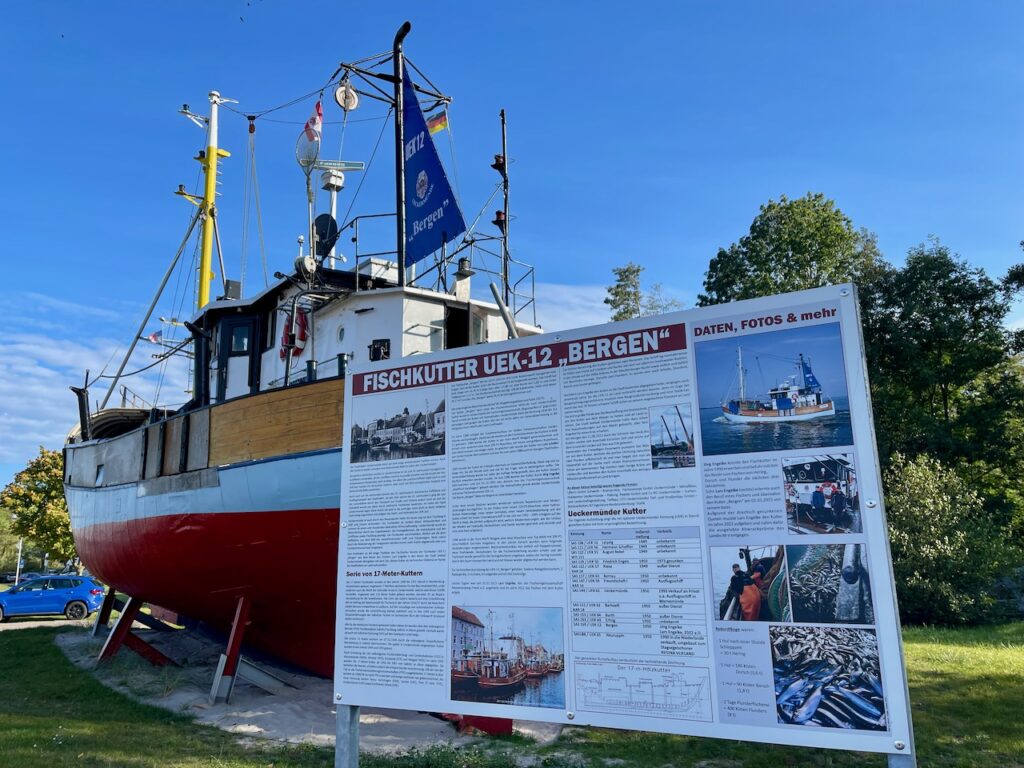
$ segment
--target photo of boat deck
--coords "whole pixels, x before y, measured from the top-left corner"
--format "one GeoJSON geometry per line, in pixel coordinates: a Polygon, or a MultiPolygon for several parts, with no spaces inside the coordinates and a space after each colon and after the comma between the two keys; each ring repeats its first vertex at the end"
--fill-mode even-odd
{"type": "Polygon", "coordinates": [[[861,533],[862,527],[859,493],[853,453],[835,453],[782,458],[783,487],[789,532],[799,534],[834,534],[861,533]]]}
{"type": "Polygon", "coordinates": [[[715,598],[718,602],[718,619],[724,621],[763,621],[788,622],[792,620],[787,573],[786,547],[780,545],[728,547],[712,547],[711,553],[712,580],[715,598]]]}

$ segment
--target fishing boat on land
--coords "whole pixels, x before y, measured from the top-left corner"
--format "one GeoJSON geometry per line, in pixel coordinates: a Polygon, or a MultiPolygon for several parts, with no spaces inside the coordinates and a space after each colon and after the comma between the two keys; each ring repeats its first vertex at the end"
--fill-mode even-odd
{"type": "MultiPolygon", "coordinates": [[[[511,257],[504,110],[501,114],[502,150],[491,166],[500,176],[495,192],[505,203],[495,216],[496,236],[467,228],[439,158],[423,110],[446,118],[450,100],[406,59],[402,45],[411,25],[401,27],[390,53],[339,65],[320,94],[333,94],[343,131],[361,99],[384,104],[389,114],[380,117],[381,137],[389,121],[394,123],[395,209],[365,213],[339,223],[334,219],[346,172],[371,172],[372,163],[322,159],[323,104],[318,100],[294,150],[305,185],[308,214],[297,260],[245,299],[244,286],[221,275],[221,296],[211,296],[214,243],[223,264],[217,212],[217,167],[230,156],[220,145],[220,120],[230,100],[211,90],[208,115],[196,115],[186,105],[181,112],[206,132],[198,157],[205,177],[201,191],[178,193],[196,208],[187,231],[125,358],[96,410],[89,403],[99,378],[76,388],[80,417],[65,446],[64,486],[78,553],[92,573],[122,593],[224,631],[235,625],[247,644],[324,676],[333,672],[344,380],[348,363],[392,359],[538,333],[533,295],[533,268],[511,257]],[[189,331],[166,355],[188,355],[192,373],[187,402],[141,408],[107,406],[163,291],[195,231],[202,232],[195,280],[196,308],[190,319],[174,325],[189,331]],[[384,249],[362,245],[373,227],[394,224],[394,241],[384,249]],[[490,274],[493,303],[474,296],[470,279],[490,274]],[[354,263],[348,268],[337,246],[343,233],[354,244],[354,263]],[[330,199],[329,211],[317,214],[316,171],[330,199]]],[[[262,113],[232,110],[248,133],[250,152],[262,113]]],[[[362,443],[358,453],[390,451],[390,446],[362,443]]],[[[492,681],[511,677],[495,672],[492,681]]]]}
{"type": "Polygon", "coordinates": [[[660,439],[652,442],[651,448],[652,458],[652,469],[690,467],[695,466],[695,456],[693,434],[688,428],[679,406],[673,406],[676,417],[670,425],[665,413],[659,414],[660,424],[659,423],[660,439]]]}
{"type": "Polygon", "coordinates": [[[796,373],[786,378],[782,383],[770,388],[766,400],[748,398],[746,391],[746,371],[744,367],[742,347],[737,346],[737,372],[739,383],[739,398],[724,401],[721,406],[722,415],[727,421],[735,423],[772,423],[786,421],[806,421],[835,415],[835,403],[823,395],[822,388],[811,368],[810,361],[801,354],[794,360],[789,360],[796,366],[796,373]]]}

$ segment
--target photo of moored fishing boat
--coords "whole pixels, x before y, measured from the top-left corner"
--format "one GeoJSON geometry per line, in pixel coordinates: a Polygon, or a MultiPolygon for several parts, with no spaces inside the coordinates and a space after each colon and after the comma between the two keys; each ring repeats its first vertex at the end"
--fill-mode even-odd
{"type": "Polygon", "coordinates": [[[800,534],[828,533],[832,534],[861,533],[862,527],[859,493],[853,453],[836,453],[782,458],[785,502],[789,532],[800,534]]]}
{"type": "Polygon", "coordinates": [[[652,469],[695,467],[695,451],[692,421],[692,410],[689,402],[667,406],[649,408],[649,419],[652,469]]]}
{"type": "Polygon", "coordinates": [[[704,455],[713,455],[853,445],[853,438],[839,323],[817,325],[697,342],[695,348],[702,449],[704,455]]]}
{"type": "Polygon", "coordinates": [[[781,724],[879,731],[887,729],[886,708],[880,677],[876,632],[866,629],[789,626],[771,626],[769,632],[773,658],[774,687],[778,719],[781,724]]]}
{"type": "Polygon", "coordinates": [[[718,603],[717,617],[724,621],[768,621],[785,622],[792,621],[787,574],[786,549],[781,545],[762,545],[735,547],[711,547],[711,561],[714,596],[718,603]]]}
{"type": "Polygon", "coordinates": [[[445,451],[445,404],[443,387],[432,387],[425,389],[402,390],[388,395],[377,395],[372,401],[373,407],[381,413],[375,417],[363,413],[361,407],[369,398],[354,398],[355,423],[351,431],[351,459],[353,463],[361,462],[443,455],[445,451]],[[421,405],[416,411],[416,403],[421,405]]]}
{"type": "Polygon", "coordinates": [[[452,606],[451,699],[457,700],[553,708],[565,708],[564,674],[563,621],[562,608],[545,608],[452,606]]]}
{"type": "Polygon", "coordinates": [[[867,559],[863,543],[819,545],[792,545],[786,547],[789,566],[790,595],[794,622],[873,624],[874,620],[869,574],[866,567],[867,559]]]}

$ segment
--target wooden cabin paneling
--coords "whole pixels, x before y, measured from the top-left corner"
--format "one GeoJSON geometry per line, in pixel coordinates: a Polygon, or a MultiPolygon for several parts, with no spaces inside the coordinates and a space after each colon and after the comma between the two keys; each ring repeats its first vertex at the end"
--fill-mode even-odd
{"type": "Polygon", "coordinates": [[[209,409],[209,466],[217,466],[255,459],[341,446],[344,385],[343,379],[332,379],[242,398],[209,409]]]}
{"type": "Polygon", "coordinates": [[[189,413],[187,471],[203,469],[208,467],[209,447],[209,431],[210,421],[209,408],[189,413]]]}
{"type": "Polygon", "coordinates": [[[165,424],[161,475],[171,475],[180,473],[181,449],[181,441],[183,433],[183,423],[186,416],[179,416],[167,420],[165,424]]]}

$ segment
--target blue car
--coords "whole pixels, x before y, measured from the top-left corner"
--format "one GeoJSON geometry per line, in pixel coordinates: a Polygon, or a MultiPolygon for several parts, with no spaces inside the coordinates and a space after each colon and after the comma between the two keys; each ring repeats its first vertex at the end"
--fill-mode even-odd
{"type": "Polygon", "coordinates": [[[48,576],[25,581],[10,590],[0,593],[0,622],[11,616],[62,614],[69,619],[83,619],[100,607],[104,592],[103,588],[91,578],[82,576],[48,576]]]}

